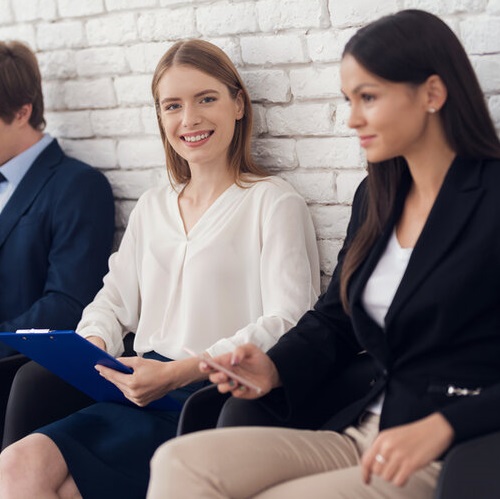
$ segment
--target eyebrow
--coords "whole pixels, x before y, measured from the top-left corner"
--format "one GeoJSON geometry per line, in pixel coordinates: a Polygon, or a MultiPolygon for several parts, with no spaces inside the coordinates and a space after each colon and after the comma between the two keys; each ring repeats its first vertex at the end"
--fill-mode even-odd
{"type": "MultiPolygon", "coordinates": [[[[352,92],[354,94],[358,94],[362,91],[364,87],[378,87],[378,84],[374,83],[362,83],[358,85],[357,85],[352,92]]],[[[343,95],[346,96],[346,94],[345,92],[342,88],[341,91],[343,95]]]]}
{"type": "MultiPolygon", "coordinates": [[[[194,97],[197,98],[201,97],[208,94],[215,94],[219,95],[219,91],[211,89],[206,89],[195,94],[194,97]]],[[[166,97],[160,101],[160,104],[163,104],[167,102],[174,102],[182,100],[180,97],[166,97]]]]}

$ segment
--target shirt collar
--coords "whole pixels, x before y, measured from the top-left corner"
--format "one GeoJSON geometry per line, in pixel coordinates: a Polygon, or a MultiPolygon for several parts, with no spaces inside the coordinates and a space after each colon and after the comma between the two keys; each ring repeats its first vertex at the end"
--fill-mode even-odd
{"type": "Polygon", "coordinates": [[[43,134],[42,138],[32,146],[8,161],[0,167],[0,170],[7,180],[8,182],[12,184],[14,188],[18,186],[22,179],[36,159],[47,146],[52,142],[53,138],[48,134],[43,134]]]}

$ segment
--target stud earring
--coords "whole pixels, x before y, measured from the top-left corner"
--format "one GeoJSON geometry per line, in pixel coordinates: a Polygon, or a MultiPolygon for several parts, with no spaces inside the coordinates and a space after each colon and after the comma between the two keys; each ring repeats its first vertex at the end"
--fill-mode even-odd
{"type": "Polygon", "coordinates": [[[432,107],[428,109],[428,111],[430,114],[434,114],[436,111],[437,110],[433,107],[432,107]]]}

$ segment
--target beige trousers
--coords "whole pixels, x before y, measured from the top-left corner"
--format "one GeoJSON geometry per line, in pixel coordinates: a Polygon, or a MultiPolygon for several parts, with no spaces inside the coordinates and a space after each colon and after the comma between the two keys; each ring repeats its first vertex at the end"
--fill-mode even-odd
{"type": "Polygon", "coordinates": [[[374,475],[369,485],[364,484],[361,477],[360,459],[362,454],[371,444],[378,433],[379,417],[367,413],[356,427],[350,427],[341,434],[329,431],[309,431],[279,428],[255,427],[226,428],[195,433],[171,440],[158,449],[152,460],[151,478],[147,499],[216,498],[305,499],[432,499],[441,465],[436,462],[415,473],[404,487],[397,487],[374,475]]]}

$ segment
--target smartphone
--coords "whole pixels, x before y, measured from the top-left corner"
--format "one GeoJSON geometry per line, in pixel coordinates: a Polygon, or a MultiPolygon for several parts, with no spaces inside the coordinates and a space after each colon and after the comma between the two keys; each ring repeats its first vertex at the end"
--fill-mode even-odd
{"type": "Polygon", "coordinates": [[[189,354],[194,357],[204,362],[211,367],[225,374],[232,379],[236,381],[240,384],[250,389],[255,390],[258,394],[262,393],[262,388],[256,385],[243,377],[236,374],[215,361],[210,357],[206,356],[203,354],[198,354],[186,347],[182,348],[189,354]]]}

